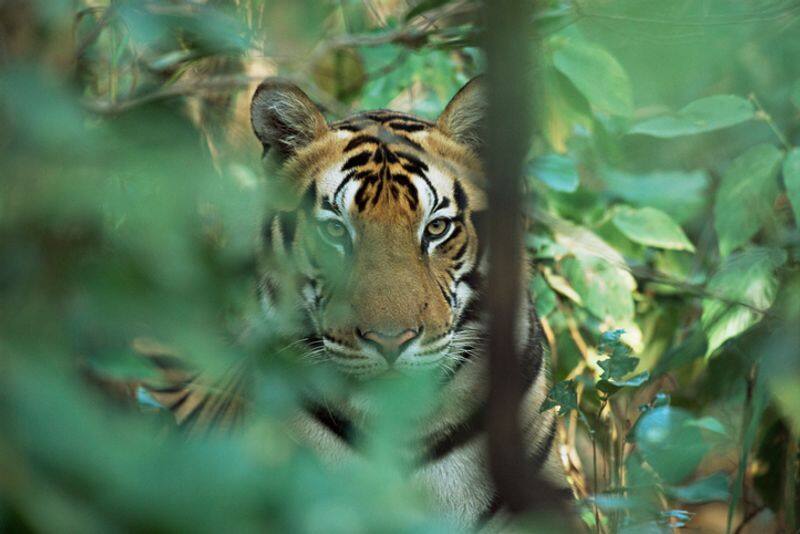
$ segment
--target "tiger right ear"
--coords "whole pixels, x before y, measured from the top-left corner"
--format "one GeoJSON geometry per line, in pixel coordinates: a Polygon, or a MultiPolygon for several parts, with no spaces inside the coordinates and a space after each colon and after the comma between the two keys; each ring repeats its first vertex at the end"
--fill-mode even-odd
{"type": "Polygon", "coordinates": [[[457,141],[468,146],[479,153],[482,144],[482,132],[487,105],[484,84],[483,76],[477,76],[465,84],[450,101],[437,120],[437,127],[457,141]]]}
{"type": "Polygon", "coordinates": [[[322,135],[328,128],[327,123],[322,113],[306,94],[292,83],[281,78],[273,77],[264,80],[257,89],[253,97],[250,110],[252,127],[256,135],[263,145],[265,153],[272,147],[282,160],[290,158],[300,149],[322,135]]]}

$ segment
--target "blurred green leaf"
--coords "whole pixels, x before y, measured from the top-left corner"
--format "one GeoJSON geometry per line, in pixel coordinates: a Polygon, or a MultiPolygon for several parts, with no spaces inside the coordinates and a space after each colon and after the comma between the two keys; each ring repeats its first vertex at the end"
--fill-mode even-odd
{"type": "Polygon", "coordinates": [[[669,496],[682,502],[690,504],[717,501],[727,501],[730,497],[728,477],[723,473],[715,473],[707,477],[694,481],[689,484],[682,486],[669,486],[666,488],[669,496]]]}
{"type": "Polygon", "coordinates": [[[625,70],[613,55],[597,45],[575,39],[560,39],[555,42],[556,49],[553,55],[553,65],[574,84],[596,110],[614,115],[629,116],[633,111],[633,100],[631,83],[625,70]]]}
{"type": "Polygon", "coordinates": [[[774,271],[785,263],[787,256],[783,250],[756,247],[731,255],[711,279],[707,287],[708,292],[720,298],[704,298],[701,322],[708,338],[706,356],[710,356],[726,341],[740,334],[761,320],[764,312],[768,310],[774,299],[779,285],[774,271]]]}
{"type": "Polygon", "coordinates": [[[783,177],[788,197],[794,213],[796,224],[800,225],[800,148],[794,148],[787,156],[783,164],[783,177]]]}
{"type": "Polygon", "coordinates": [[[746,243],[761,228],[765,221],[771,218],[773,202],[778,192],[778,184],[776,178],[783,155],[781,151],[769,144],[760,144],[749,149],[733,161],[723,176],[715,198],[714,213],[714,225],[717,233],[721,256],[726,257],[734,250],[746,243]]]}
{"type": "Polygon", "coordinates": [[[666,406],[653,409],[642,415],[635,429],[635,441],[647,462],[668,484],[678,484],[694,471],[708,450],[698,429],[689,425],[693,418],[689,413],[680,409],[666,406]]]}
{"type": "Polygon", "coordinates": [[[680,226],[665,213],[655,208],[647,207],[636,209],[621,205],[614,214],[613,221],[617,228],[621,231],[630,239],[641,244],[658,248],[689,251],[694,252],[694,247],[684,233],[680,226]]]}
{"type": "Polygon", "coordinates": [[[530,288],[535,300],[535,308],[538,316],[545,317],[551,313],[556,308],[556,295],[544,279],[541,274],[536,274],[531,281],[530,288]]]}
{"type": "Polygon", "coordinates": [[[796,80],[793,85],[791,89],[790,99],[796,108],[800,109],[800,80],[796,80]]]}
{"type": "Polygon", "coordinates": [[[568,193],[573,192],[579,187],[579,175],[575,162],[569,157],[557,154],[550,154],[536,158],[529,163],[527,168],[528,174],[543,182],[553,190],[568,193]]]}
{"type": "Polygon", "coordinates": [[[715,95],[692,102],[674,114],[660,116],[644,120],[636,124],[628,132],[632,134],[641,134],[664,138],[669,138],[708,132],[732,126],[752,119],[756,116],[753,104],[749,100],[733,95],[715,95]]]}
{"type": "Polygon", "coordinates": [[[606,169],[601,173],[608,193],[637,206],[650,206],[665,212],[681,223],[695,217],[707,203],[708,175],[702,171],[681,172],[675,171],[665,171],[643,174],[630,174],[614,170],[606,169]]]}
{"type": "Polygon", "coordinates": [[[452,0],[421,0],[409,10],[405,16],[405,20],[408,21],[426,12],[437,8],[450,2],[452,0]]]}

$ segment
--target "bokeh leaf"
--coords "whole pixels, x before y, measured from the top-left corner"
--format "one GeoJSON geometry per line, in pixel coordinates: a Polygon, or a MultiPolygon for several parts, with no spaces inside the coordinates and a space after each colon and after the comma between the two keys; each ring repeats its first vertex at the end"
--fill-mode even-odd
{"type": "Polygon", "coordinates": [[[787,156],[783,164],[783,176],[788,198],[791,204],[795,217],[796,224],[800,225],[800,149],[794,148],[787,156]]]}
{"type": "Polygon", "coordinates": [[[724,257],[747,242],[762,226],[771,215],[773,202],[778,192],[777,174],[783,153],[770,144],[761,144],[751,148],[734,160],[723,176],[715,198],[714,213],[714,223],[719,242],[720,254],[724,257]]]}
{"type": "Polygon", "coordinates": [[[630,129],[629,134],[641,134],[664,138],[669,138],[702,133],[729,127],[755,118],[755,110],[753,105],[749,100],[733,95],[716,95],[692,102],[674,114],[663,115],[644,120],[636,124],[630,129]]]}
{"type": "Polygon", "coordinates": [[[563,39],[556,44],[557,48],[553,55],[553,65],[574,84],[596,110],[613,115],[628,116],[633,113],[633,98],[630,80],[625,70],[613,55],[597,45],[575,39],[563,39]]]}
{"type": "Polygon", "coordinates": [[[688,424],[694,419],[684,410],[668,406],[651,409],[642,416],[635,427],[635,440],[645,459],[661,478],[671,484],[678,484],[694,471],[708,450],[708,446],[704,443],[699,429],[688,424]]]}
{"type": "Polygon", "coordinates": [[[575,163],[570,157],[557,154],[550,154],[536,158],[529,163],[528,168],[528,174],[544,183],[552,189],[556,191],[572,193],[579,187],[579,174],[575,163]]]}
{"type": "Polygon", "coordinates": [[[666,213],[680,223],[686,222],[699,214],[707,202],[707,193],[709,178],[705,172],[700,170],[687,172],[673,171],[663,171],[644,174],[631,174],[616,170],[606,169],[602,173],[606,193],[637,206],[648,206],[656,208],[666,213]]]}

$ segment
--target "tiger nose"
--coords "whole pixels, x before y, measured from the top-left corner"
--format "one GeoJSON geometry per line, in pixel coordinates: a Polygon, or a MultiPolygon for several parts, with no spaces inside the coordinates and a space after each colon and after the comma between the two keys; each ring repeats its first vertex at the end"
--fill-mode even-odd
{"type": "Polygon", "coordinates": [[[370,330],[363,332],[357,328],[357,334],[359,338],[376,347],[389,363],[393,363],[407,346],[420,335],[421,327],[414,329],[406,329],[396,333],[381,332],[376,330],[370,330]]]}

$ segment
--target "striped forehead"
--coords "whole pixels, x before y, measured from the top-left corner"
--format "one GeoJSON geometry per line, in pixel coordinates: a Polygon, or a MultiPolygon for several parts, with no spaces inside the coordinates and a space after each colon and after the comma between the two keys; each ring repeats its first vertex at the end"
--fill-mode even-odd
{"type": "Polygon", "coordinates": [[[342,213],[363,211],[371,201],[378,202],[377,196],[384,195],[381,201],[403,206],[410,212],[418,212],[417,217],[439,208],[444,216],[448,216],[448,212],[455,209],[455,192],[454,177],[447,172],[448,167],[438,165],[435,158],[431,158],[423,146],[432,125],[409,116],[388,112],[380,112],[381,121],[374,120],[371,113],[366,119],[363,115],[350,120],[332,124],[333,134],[342,148],[341,155],[322,175],[317,182],[318,206],[342,213]],[[406,200],[393,199],[383,187],[394,187],[406,200]],[[365,200],[364,193],[367,189],[378,194],[365,200]]]}

